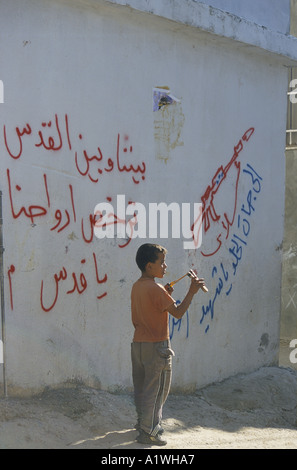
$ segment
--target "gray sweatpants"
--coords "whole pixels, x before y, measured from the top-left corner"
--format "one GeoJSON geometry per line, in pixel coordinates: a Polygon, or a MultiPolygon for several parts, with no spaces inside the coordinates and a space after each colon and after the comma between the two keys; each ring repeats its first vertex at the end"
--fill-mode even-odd
{"type": "Polygon", "coordinates": [[[134,387],[134,397],[138,421],[141,429],[154,436],[157,434],[161,427],[162,411],[163,405],[166,400],[170,389],[172,373],[172,357],[174,353],[171,348],[169,339],[165,341],[152,343],[148,342],[133,342],[131,345],[132,375],[134,387]]]}

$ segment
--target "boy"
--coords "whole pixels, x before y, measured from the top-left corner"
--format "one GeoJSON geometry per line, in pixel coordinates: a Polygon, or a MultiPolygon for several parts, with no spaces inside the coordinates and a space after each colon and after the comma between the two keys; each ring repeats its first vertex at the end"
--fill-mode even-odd
{"type": "Polygon", "coordinates": [[[143,275],[134,283],[131,293],[131,306],[132,320],[135,330],[131,347],[132,373],[134,388],[134,395],[136,410],[138,418],[137,425],[139,432],[137,439],[139,443],[163,446],[167,443],[161,436],[163,430],[161,426],[162,410],[170,389],[172,369],[172,357],[174,353],[170,347],[168,312],[179,320],[187,310],[193,297],[204,284],[204,279],[192,278],[190,287],[183,301],[177,306],[171,294],[173,289],[167,285],[167,289],[155,282],[155,277],[162,279],[166,272],[165,258],[167,251],[163,246],[147,243],[139,247],[136,256],[136,262],[143,275]]]}

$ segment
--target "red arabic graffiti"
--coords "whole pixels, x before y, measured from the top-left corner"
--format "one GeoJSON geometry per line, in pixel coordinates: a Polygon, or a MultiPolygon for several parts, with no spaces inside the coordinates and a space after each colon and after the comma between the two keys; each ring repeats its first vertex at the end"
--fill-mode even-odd
{"type": "MultiPolygon", "coordinates": [[[[44,280],[41,281],[40,296],[40,304],[43,311],[48,312],[54,308],[57,302],[59,295],[59,290],[61,281],[68,281],[68,289],[65,294],[72,294],[76,292],[80,295],[84,293],[88,286],[86,275],[82,272],[79,275],[74,272],[68,275],[67,269],[63,266],[58,273],[53,274],[54,288],[54,292],[52,295],[51,301],[47,304],[44,300],[44,292],[47,291],[47,297],[51,296],[52,288],[44,287],[44,280]],[[70,280],[72,283],[70,287],[69,284],[70,280]]],[[[98,265],[95,253],[92,253],[93,277],[98,285],[105,284],[108,279],[106,272],[102,278],[99,278],[98,265]]],[[[11,265],[8,270],[9,287],[10,295],[10,306],[12,311],[14,309],[13,296],[12,279],[11,275],[15,273],[16,269],[14,265],[11,265]]],[[[105,291],[96,296],[97,299],[102,299],[107,295],[107,291],[105,291]]],[[[81,265],[86,264],[86,260],[84,257],[81,261],[81,265]]],[[[90,276],[90,269],[88,273],[90,276]]]]}
{"type": "MultiPolygon", "coordinates": [[[[127,213],[123,214],[124,218],[119,217],[114,211],[104,214],[100,210],[96,210],[94,216],[94,228],[93,233],[96,228],[106,229],[108,227],[113,227],[113,238],[114,236],[114,227],[117,227],[119,231],[117,234],[117,238],[124,238],[125,242],[122,244],[118,244],[119,247],[122,248],[126,247],[131,241],[133,237],[134,232],[134,228],[138,223],[137,212],[131,213],[131,217],[126,219],[127,213]],[[121,230],[120,226],[122,226],[123,232],[120,236],[121,230]]],[[[129,201],[127,206],[133,206],[137,203],[129,201]]],[[[112,198],[107,198],[108,202],[112,200],[112,198]]]]}
{"type": "Polygon", "coordinates": [[[9,287],[10,293],[10,300],[11,310],[13,310],[13,297],[12,284],[11,273],[12,275],[15,271],[15,266],[13,265],[12,264],[8,270],[9,287]]]}
{"type": "MultiPolygon", "coordinates": [[[[132,157],[133,149],[133,145],[128,145],[129,135],[122,136],[118,133],[116,137],[116,153],[113,158],[104,158],[103,152],[100,146],[92,150],[83,149],[80,156],[78,150],[75,150],[74,155],[75,170],[82,176],[87,176],[90,181],[94,183],[98,183],[100,177],[104,174],[116,171],[122,174],[130,174],[133,182],[137,184],[145,180],[146,164],[143,162],[137,165],[129,164],[122,162],[129,153],[132,157]]],[[[49,151],[57,152],[66,146],[67,150],[71,151],[73,146],[69,126],[69,119],[66,113],[62,120],[56,113],[54,119],[49,121],[43,121],[39,129],[34,131],[28,122],[23,126],[18,126],[12,131],[12,135],[8,136],[9,132],[4,124],[3,129],[3,134],[5,147],[10,157],[16,160],[22,157],[24,146],[24,141],[31,137],[35,147],[49,151]]],[[[83,139],[83,133],[78,134],[79,144],[83,139]]]]}
{"type": "MultiPolygon", "coordinates": [[[[63,281],[69,280],[69,277],[73,283],[70,288],[66,291],[66,294],[71,294],[76,292],[80,295],[86,291],[88,285],[86,277],[82,271],[79,276],[74,272],[69,276],[67,271],[65,267],[62,267],[60,271],[54,274],[53,278],[54,282],[54,286],[52,298],[51,302],[46,305],[44,299],[44,292],[45,288],[43,279],[41,282],[40,297],[40,301],[41,307],[43,311],[48,312],[52,310],[55,306],[57,302],[59,294],[60,284],[63,281]]],[[[97,261],[95,253],[93,253],[94,274],[96,281],[99,285],[106,283],[108,278],[106,273],[101,280],[98,273],[98,268],[97,261]]],[[[101,299],[107,295],[106,291],[97,296],[97,299],[101,299]]],[[[82,266],[86,263],[86,260],[84,257],[81,261],[82,266]]]]}
{"type": "MultiPolygon", "coordinates": [[[[241,167],[240,161],[237,160],[240,153],[243,149],[244,143],[248,141],[254,132],[254,128],[252,127],[247,130],[234,148],[234,152],[232,157],[225,167],[221,165],[216,172],[211,183],[207,188],[201,198],[202,204],[202,210],[190,229],[193,233],[193,240],[197,247],[200,239],[201,229],[206,236],[212,225],[215,225],[217,232],[215,239],[217,243],[208,253],[201,251],[203,256],[211,256],[218,252],[222,245],[222,235],[224,234],[227,240],[230,228],[233,224],[236,211],[238,187],[241,167]],[[220,195],[224,180],[225,182],[231,169],[235,170],[232,183],[230,186],[234,188],[233,199],[227,202],[228,207],[220,207],[222,199],[220,195]]],[[[227,198],[223,198],[224,203],[226,203],[227,198]]],[[[205,242],[205,237],[202,238],[205,242]]]]}
{"type": "MultiPolygon", "coordinates": [[[[14,159],[18,159],[21,157],[23,150],[23,137],[27,136],[32,134],[32,128],[30,124],[26,123],[22,130],[18,125],[15,129],[17,137],[17,143],[18,151],[14,154],[8,143],[6,125],[3,126],[3,132],[5,145],[6,149],[10,156],[14,159]]],[[[43,147],[47,150],[57,151],[61,149],[63,145],[62,133],[61,133],[59,121],[57,114],[55,114],[55,129],[56,137],[58,137],[58,144],[55,143],[55,139],[53,136],[49,136],[46,143],[42,130],[38,130],[39,142],[35,143],[35,147],[43,147]]],[[[69,148],[71,151],[71,144],[70,140],[68,122],[68,117],[66,113],[64,117],[66,134],[69,148]]],[[[47,122],[42,122],[41,125],[44,128],[52,128],[52,120],[47,122]]]]}
{"type": "MultiPolygon", "coordinates": [[[[16,210],[13,202],[12,193],[12,188],[10,175],[10,171],[11,170],[7,169],[7,175],[8,185],[9,197],[11,208],[12,215],[14,219],[16,219],[23,215],[29,218],[33,225],[35,217],[43,216],[47,214],[47,210],[45,207],[35,204],[30,205],[27,209],[23,206],[21,207],[19,211],[16,210]]],[[[17,184],[15,187],[16,191],[20,192],[22,190],[21,186],[17,184]]],[[[45,185],[47,183],[46,177],[44,178],[45,185]]],[[[46,194],[48,203],[49,203],[48,194],[46,194]]],[[[46,190],[47,193],[47,187],[46,190]]]]}
{"type": "MultiPolygon", "coordinates": [[[[4,148],[9,156],[15,161],[22,159],[30,152],[39,152],[40,159],[45,156],[54,155],[65,158],[70,154],[74,172],[84,179],[95,184],[101,181],[104,175],[115,174],[129,176],[135,185],[145,181],[146,165],[144,161],[139,164],[135,163],[135,151],[128,134],[116,133],[112,145],[112,153],[103,149],[101,144],[89,146],[83,133],[74,131],[70,125],[70,120],[68,114],[60,115],[54,114],[52,118],[43,120],[39,125],[35,126],[28,122],[13,127],[3,124],[3,134],[4,148]]],[[[64,233],[66,228],[73,228],[78,224],[82,239],[86,244],[90,244],[94,238],[94,227],[100,216],[93,213],[79,214],[76,191],[72,184],[65,184],[61,189],[63,194],[60,198],[60,203],[56,207],[56,198],[51,196],[55,187],[49,175],[44,173],[41,181],[34,181],[39,189],[29,200],[24,197],[27,193],[26,181],[13,173],[12,169],[7,168],[6,172],[9,204],[13,220],[27,219],[34,227],[40,220],[46,220],[44,226],[52,234],[64,233]]],[[[80,270],[71,272],[64,265],[48,278],[42,280],[40,288],[40,306],[45,313],[53,310],[61,296],[74,294],[81,295],[87,291],[88,283],[93,280],[102,288],[107,281],[107,274],[99,276],[98,266],[96,256],[92,252],[92,260],[87,271],[86,257],[80,260],[80,270]]],[[[17,270],[12,263],[8,270],[8,274],[11,311],[14,307],[13,296],[13,281],[17,270]]],[[[131,240],[133,232],[133,226],[131,221],[131,237],[127,236],[118,246],[123,249],[131,240]]],[[[107,291],[103,290],[95,297],[100,300],[107,296],[107,291]]],[[[115,216],[113,223],[119,225],[126,222],[115,216]]]]}
{"type": "MultiPolygon", "coordinates": [[[[12,217],[17,220],[20,217],[25,217],[29,219],[32,224],[36,224],[36,219],[50,215],[51,201],[50,194],[51,194],[47,176],[45,173],[43,176],[43,197],[47,204],[41,205],[38,201],[27,206],[17,204],[17,195],[22,191],[22,187],[17,184],[13,184],[9,169],[7,169],[7,177],[9,198],[12,217]]],[[[57,208],[54,213],[55,220],[53,224],[49,226],[49,231],[59,233],[63,231],[68,227],[75,224],[77,220],[77,215],[74,190],[72,185],[68,183],[68,198],[63,199],[65,206],[68,202],[68,208],[57,208]]],[[[81,217],[80,227],[82,238],[86,244],[90,244],[94,238],[94,227],[97,226],[105,227],[106,223],[102,219],[102,214],[95,214],[91,213],[81,217]]],[[[130,227],[130,235],[129,232],[124,243],[121,242],[117,245],[121,248],[126,247],[133,237],[133,228],[137,223],[137,218],[135,214],[128,221],[122,220],[114,213],[113,219],[107,225],[113,224],[124,224],[130,227]]],[[[107,200],[112,200],[108,196],[107,200]]],[[[134,204],[130,200],[129,204],[134,204]]],[[[38,194],[40,198],[40,191],[38,194]]]]}

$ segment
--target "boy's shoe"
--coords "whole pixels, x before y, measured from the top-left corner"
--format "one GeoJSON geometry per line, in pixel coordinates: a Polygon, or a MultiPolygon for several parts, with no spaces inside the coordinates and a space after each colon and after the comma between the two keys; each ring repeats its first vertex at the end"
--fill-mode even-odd
{"type": "Polygon", "coordinates": [[[140,427],[139,420],[138,420],[134,427],[137,431],[140,431],[140,427]]]}
{"type": "Polygon", "coordinates": [[[149,434],[142,430],[140,430],[140,432],[136,439],[139,443],[152,445],[159,446],[163,446],[167,444],[167,441],[166,441],[160,437],[160,433],[159,433],[155,436],[153,436],[149,434]]]}
{"type": "MultiPolygon", "coordinates": [[[[141,430],[140,425],[138,420],[134,427],[136,430],[140,432],[141,430]]],[[[161,427],[159,431],[158,432],[159,435],[162,435],[164,432],[164,428],[161,427]]]]}

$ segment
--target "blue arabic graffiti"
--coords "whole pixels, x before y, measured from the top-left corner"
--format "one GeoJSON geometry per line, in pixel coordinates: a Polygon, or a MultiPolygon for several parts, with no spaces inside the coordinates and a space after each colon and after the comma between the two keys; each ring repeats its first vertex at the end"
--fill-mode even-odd
{"type": "MultiPolygon", "coordinates": [[[[189,334],[189,316],[188,309],[181,319],[175,319],[173,316],[169,315],[169,328],[170,340],[171,340],[175,332],[175,331],[180,332],[182,324],[186,322],[186,338],[188,338],[189,334]]],[[[177,299],[176,303],[177,305],[181,303],[181,301],[177,299]]]]}
{"type": "Polygon", "coordinates": [[[237,226],[232,236],[228,250],[232,264],[232,270],[228,272],[222,261],[218,266],[213,266],[211,275],[213,279],[217,277],[218,281],[214,296],[209,300],[208,304],[202,306],[202,315],[200,320],[200,324],[208,322],[205,328],[205,333],[207,333],[210,326],[210,321],[214,319],[215,305],[219,297],[224,295],[229,296],[232,290],[232,279],[236,276],[245,248],[248,244],[248,240],[251,228],[250,221],[252,216],[255,211],[255,207],[257,196],[261,191],[261,183],[263,179],[249,163],[243,171],[243,172],[251,178],[252,188],[247,192],[246,200],[242,205],[237,217],[237,226]]]}

